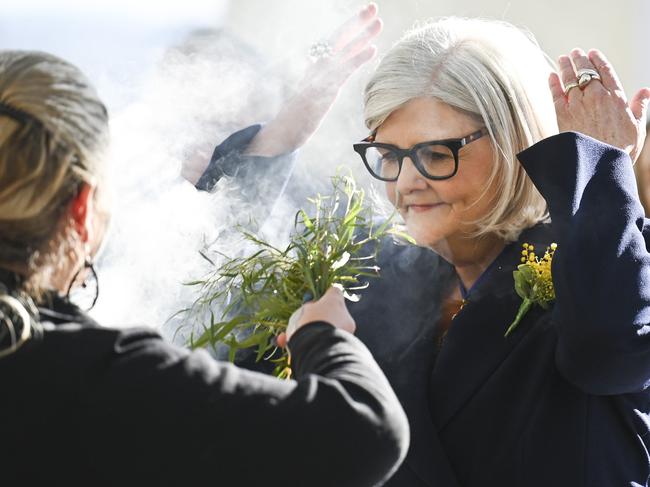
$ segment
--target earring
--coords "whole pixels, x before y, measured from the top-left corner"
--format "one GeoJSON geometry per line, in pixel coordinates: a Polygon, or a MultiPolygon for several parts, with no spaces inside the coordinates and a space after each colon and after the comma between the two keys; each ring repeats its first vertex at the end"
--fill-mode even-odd
{"type": "Polygon", "coordinates": [[[95,305],[99,296],[99,287],[98,276],[93,261],[87,256],[84,261],[83,267],[76,272],[71,281],[66,294],[66,299],[73,302],[85,311],[90,311],[95,305]],[[73,286],[82,271],[88,271],[88,274],[81,285],[81,290],[73,292],[72,291],[73,286]],[[92,287],[94,291],[86,291],[92,287]]]}

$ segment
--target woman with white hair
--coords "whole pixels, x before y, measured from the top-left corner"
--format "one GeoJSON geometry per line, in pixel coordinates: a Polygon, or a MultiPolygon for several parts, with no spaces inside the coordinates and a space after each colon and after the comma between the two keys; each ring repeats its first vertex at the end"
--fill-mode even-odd
{"type": "Polygon", "coordinates": [[[504,22],[446,17],[414,28],[387,52],[365,89],[365,119],[371,136],[353,147],[373,177],[384,182],[387,196],[418,246],[387,243],[379,253],[380,274],[358,302],[348,305],[358,327],[357,335],[367,344],[389,379],[407,413],[411,428],[411,446],[405,462],[387,485],[394,487],[579,486],[647,485],[650,474],[650,392],[650,286],[649,229],[639,202],[632,166],[645,139],[645,117],[650,90],[640,89],[628,103],[610,62],[598,51],[575,50],[559,59],[559,75],[531,36],[504,22]]]}
{"type": "Polygon", "coordinates": [[[382,59],[365,90],[365,117],[371,136],[354,147],[373,177],[385,182],[386,194],[419,246],[433,250],[454,272],[444,279],[413,266],[401,273],[402,280],[370,288],[362,313],[353,311],[362,340],[371,343],[379,321],[383,342],[391,342],[385,314],[372,313],[373,305],[408,311],[409,304],[443,298],[415,341],[400,341],[400,330],[409,324],[391,314],[394,349],[377,356],[408,414],[413,436],[406,462],[388,486],[584,486],[647,485],[649,476],[650,398],[650,306],[648,228],[636,189],[632,167],[645,138],[645,116],[650,90],[642,88],[629,103],[611,65],[599,51],[575,50],[560,59],[557,75],[532,37],[503,22],[449,18],[425,24],[406,34],[382,59]],[[449,318],[441,311],[452,307],[449,318]]]}

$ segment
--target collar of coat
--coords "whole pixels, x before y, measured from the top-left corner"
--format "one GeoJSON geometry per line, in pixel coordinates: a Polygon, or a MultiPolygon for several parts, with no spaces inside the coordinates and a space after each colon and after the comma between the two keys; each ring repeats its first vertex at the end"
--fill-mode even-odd
{"type": "Polygon", "coordinates": [[[517,241],[508,245],[498,257],[477,286],[472,289],[463,308],[455,318],[438,350],[435,327],[410,346],[398,370],[392,371],[391,382],[408,414],[411,425],[411,449],[406,462],[426,485],[435,485],[457,486],[457,481],[440,442],[438,435],[497,369],[509,354],[526,335],[541,310],[532,309],[508,339],[503,335],[515,316],[522,299],[514,291],[513,272],[520,262],[522,245],[526,242],[534,245],[540,252],[553,242],[553,233],[550,224],[540,224],[523,232],[517,241]]]}

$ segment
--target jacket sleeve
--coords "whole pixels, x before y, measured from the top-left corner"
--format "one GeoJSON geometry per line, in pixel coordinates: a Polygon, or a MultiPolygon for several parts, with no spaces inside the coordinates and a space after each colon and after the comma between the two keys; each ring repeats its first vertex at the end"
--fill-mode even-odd
{"type": "Polygon", "coordinates": [[[97,468],[118,485],[118,480],[134,472],[147,480],[146,485],[337,486],[380,486],[401,462],[407,450],[409,433],[406,418],[386,379],[368,351],[355,337],[322,322],[316,322],[299,329],[290,342],[295,380],[284,381],[215,361],[203,351],[190,352],[167,344],[149,330],[127,333],[115,344],[103,370],[92,372],[86,403],[89,451],[97,468]]]}
{"type": "Polygon", "coordinates": [[[631,161],[625,152],[581,134],[568,132],[545,139],[521,153],[518,157],[537,188],[546,199],[558,239],[558,248],[553,259],[552,272],[557,297],[552,318],[558,334],[556,354],[557,367],[566,378],[586,392],[593,394],[617,394],[640,391],[647,388],[650,381],[650,259],[647,248],[648,224],[639,200],[631,161]]]}
{"type": "Polygon", "coordinates": [[[240,184],[241,194],[250,202],[256,201],[264,206],[272,205],[284,192],[295,166],[296,158],[296,152],[273,157],[256,156],[244,154],[245,150],[262,128],[262,124],[255,124],[232,134],[215,147],[208,166],[196,184],[196,188],[203,191],[213,191],[222,178],[227,177],[236,179],[240,184]]]}

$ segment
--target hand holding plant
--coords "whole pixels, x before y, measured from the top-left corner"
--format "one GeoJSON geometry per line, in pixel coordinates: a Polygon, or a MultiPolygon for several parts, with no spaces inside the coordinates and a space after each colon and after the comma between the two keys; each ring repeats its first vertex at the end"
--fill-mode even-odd
{"type": "MultiPolygon", "coordinates": [[[[238,350],[252,348],[257,349],[256,360],[270,359],[277,364],[275,374],[280,377],[290,377],[290,360],[286,350],[278,350],[276,336],[283,345],[287,338],[280,335],[286,331],[291,315],[303,305],[303,297],[307,292],[316,301],[323,297],[332,286],[338,287],[346,299],[355,301],[360,297],[354,293],[368,286],[364,278],[377,276],[380,269],[373,263],[380,239],[393,232],[389,219],[376,227],[370,207],[364,204],[364,193],[349,176],[333,177],[333,191],[331,195],[317,197],[309,200],[313,207],[312,211],[300,210],[296,215],[295,230],[286,248],[277,248],[250,232],[243,232],[244,237],[256,249],[251,255],[229,258],[205,278],[191,283],[198,287],[200,296],[189,311],[194,316],[210,315],[210,322],[202,325],[203,331],[197,336],[190,336],[190,346],[195,347],[226,345],[233,361],[238,350]]],[[[325,310],[329,304],[338,306],[332,290],[323,302],[306,304],[299,322],[303,325],[310,316],[328,321],[325,310]]],[[[346,310],[335,313],[334,325],[348,321],[347,328],[351,328],[346,310]]]]}

